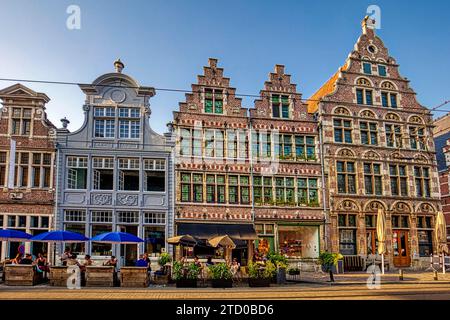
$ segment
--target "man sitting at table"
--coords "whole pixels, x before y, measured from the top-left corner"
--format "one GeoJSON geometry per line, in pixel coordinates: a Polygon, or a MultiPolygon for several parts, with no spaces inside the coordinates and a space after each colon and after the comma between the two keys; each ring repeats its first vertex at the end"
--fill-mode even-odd
{"type": "Polygon", "coordinates": [[[19,264],[26,265],[32,265],[33,263],[32,257],[31,254],[27,254],[26,253],[25,258],[23,258],[19,263],[19,264]]]}
{"type": "Polygon", "coordinates": [[[139,256],[139,260],[136,261],[135,266],[138,267],[147,267],[148,269],[149,265],[148,260],[147,262],[143,254],[140,254],[139,256]]]}

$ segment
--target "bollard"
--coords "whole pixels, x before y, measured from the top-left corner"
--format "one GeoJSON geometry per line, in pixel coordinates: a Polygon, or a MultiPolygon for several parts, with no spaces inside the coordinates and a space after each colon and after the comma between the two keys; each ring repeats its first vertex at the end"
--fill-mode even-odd
{"type": "Polygon", "coordinates": [[[402,281],[403,281],[403,270],[401,269],[399,269],[399,280],[402,281]]]}
{"type": "Polygon", "coordinates": [[[438,272],[436,271],[432,272],[434,273],[434,280],[438,280],[438,272]]]}

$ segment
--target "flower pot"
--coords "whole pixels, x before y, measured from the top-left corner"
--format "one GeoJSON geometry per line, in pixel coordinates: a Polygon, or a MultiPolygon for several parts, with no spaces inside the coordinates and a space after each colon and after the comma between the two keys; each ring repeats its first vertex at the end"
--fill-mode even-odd
{"type": "Polygon", "coordinates": [[[279,268],[277,271],[276,279],[276,283],[279,284],[285,284],[286,282],[286,269],[284,268],[279,268]]]}
{"type": "Polygon", "coordinates": [[[271,282],[271,279],[269,278],[250,278],[248,279],[249,287],[269,287],[271,282]]]}
{"type": "Polygon", "coordinates": [[[197,279],[178,279],[180,280],[176,280],[176,287],[179,288],[196,288],[197,286],[197,279]]]}
{"type": "Polygon", "coordinates": [[[233,283],[232,279],[212,279],[211,282],[212,287],[215,288],[231,288],[233,283]]]}

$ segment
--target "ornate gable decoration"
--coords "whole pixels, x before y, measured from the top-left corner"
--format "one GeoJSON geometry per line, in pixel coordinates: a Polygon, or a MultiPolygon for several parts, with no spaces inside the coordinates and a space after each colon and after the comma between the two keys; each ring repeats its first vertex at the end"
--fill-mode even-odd
{"type": "Polygon", "coordinates": [[[357,80],[356,84],[362,86],[366,86],[370,87],[371,85],[370,81],[368,79],[364,78],[361,78],[357,79],[357,80]]]}
{"type": "Polygon", "coordinates": [[[338,207],[337,210],[344,211],[351,211],[353,212],[358,211],[358,207],[354,201],[350,200],[345,200],[341,202],[338,207]]]}
{"type": "Polygon", "coordinates": [[[392,83],[389,81],[385,81],[381,84],[381,88],[391,90],[396,90],[396,88],[393,83],[392,83]]]}
{"type": "Polygon", "coordinates": [[[393,210],[396,212],[401,213],[406,213],[410,212],[410,209],[408,205],[403,202],[397,202],[394,206],[393,210]]]}
{"type": "Polygon", "coordinates": [[[388,120],[400,121],[400,117],[397,114],[393,113],[388,113],[387,115],[386,113],[385,119],[388,120]]]}
{"type": "Polygon", "coordinates": [[[335,108],[333,113],[337,115],[342,115],[349,116],[351,115],[348,109],[344,107],[338,107],[336,108],[335,108]]]}
{"type": "Polygon", "coordinates": [[[417,116],[411,116],[409,120],[409,122],[413,123],[422,124],[423,124],[423,119],[421,117],[417,116]]]}
{"type": "Polygon", "coordinates": [[[376,118],[375,114],[372,111],[368,110],[364,110],[360,112],[360,116],[366,118],[376,118]]]}
{"type": "Polygon", "coordinates": [[[427,203],[422,203],[419,208],[419,212],[426,213],[434,213],[435,211],[433,206],[427,203]]]}
{"type": "Polygon", "coordinates": [[[371,201],[367,207],[367,211],[368,210],[372,212],[377,212],[379,208],[380,209],[384,210],[385,208],[383,204],[381,202],[377,201],[371,201]]]}
{"type": "Polygon", "coordinates": [[[376,152],[372,151],[367,151],[369,152],[366,152],[364,157],[367,159],[374,160],[379,160],[380,158],[380,157],[376,152]]]}
{"type": "Polygon", "coordinates": [[[354,152],[349,149],[345,148],[346,149],[342,149],[338,151],[337,156],[340,157],[355,157],[355,156],[354,152]]]}

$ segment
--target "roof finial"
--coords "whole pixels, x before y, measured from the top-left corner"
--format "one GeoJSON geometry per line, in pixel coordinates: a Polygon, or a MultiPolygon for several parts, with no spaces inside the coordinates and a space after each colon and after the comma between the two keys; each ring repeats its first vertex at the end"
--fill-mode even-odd
{"type": "Polygon", "coordinates": [[[118,59],[114,62],[114,66],[117,73],[121,73],[124,67],[124,65],[121,61],[120,58],[118,59]]]}
{"type": "Polygon", "coordinates": [[[362,28],[363,34],[367,34],[367,29],[372,29],[372,31],[375,27],[375,19],[371,19],[369,15],[366,15],[362,21],[361,26],[362,24],[362,28]]]}
{"type": "Polygon", "coordinates": [[[63,129],[67,129],[68,125],[70,122],[65,116],[64,118],[60,120],[62,123],[63,129]]]}

